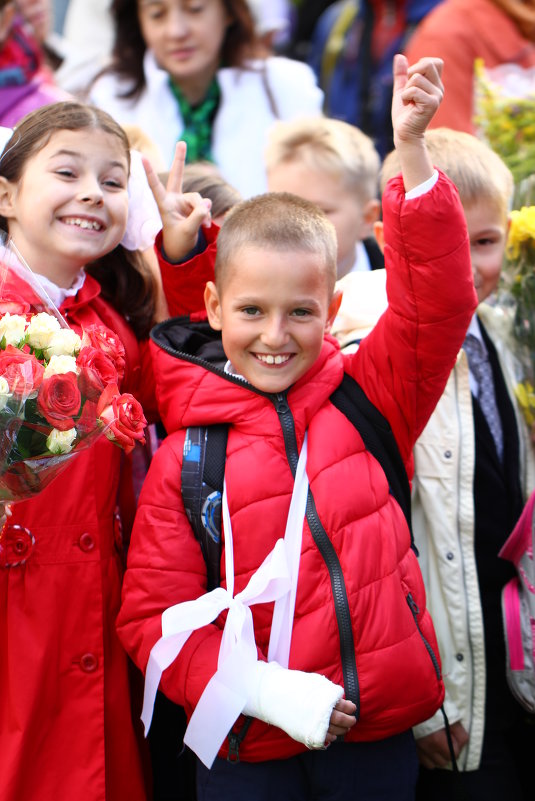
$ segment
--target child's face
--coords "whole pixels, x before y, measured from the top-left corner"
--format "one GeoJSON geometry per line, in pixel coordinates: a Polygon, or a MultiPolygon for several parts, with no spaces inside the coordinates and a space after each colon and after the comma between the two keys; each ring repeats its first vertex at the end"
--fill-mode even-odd
{"type": "Polygon", "coordinates": [[[497,287],[501,271],[507,232],[503,214],[490,201],[482,200],[464,209],[467,223],[471,252],[471,257],[474,282],[479,302],[485,300],[497,287]]]}
{"type": "Polygon", "coordinates": [[[354,192],[345,188],[340,179],[322,170],[314,170],[301,161],[282,163],[268,172],[268,190],[274,192],[289,192],[315,203],[326,215],[335,227],[338,247],[337,268],[337,275],[339,279],[352,269],[355,259],[355,250],[358,242],[372,234],[372,227],[379,213],[379,202],[373,201],[363,204],[354,192]]]}
{"type": "Polygon", "coordinates": [[[279,393],[291,386],[308,371],[319,355],[325,332],[330,328],[338,307],[339,296],[330,297],[326,268],[318,255],[302,251],[280,252],[250,246],[241,249],[226,267],[221,292],[211,283],[206,286],[205,299],[210,325],[221,332],[225,353],[236,371],[258,389],[268,393],[279,393]]]}
{"type": "Polygon", "coordinates": [[[0,213],[7,219],[9,232],[18,248],[33,270],[47,277],[58,285],[68,287],[82,266],[112,251],[122,239],[126,225],[128,210],[128,162],[123,146],[117,137],[99,130],[64,131],[55,132],[47,144],[27,160],[20,182],[16,183],[0,182],[0,213]]]}
{"type": "Polygon", "coordinates": [[[186,94],[203,94],[219,66],[222,47],[229,22],[228,16],[222,0],[138,0],[138,17],[143,38],[148,48],[152,50],[159,66],[168,73],[186,94]]]}

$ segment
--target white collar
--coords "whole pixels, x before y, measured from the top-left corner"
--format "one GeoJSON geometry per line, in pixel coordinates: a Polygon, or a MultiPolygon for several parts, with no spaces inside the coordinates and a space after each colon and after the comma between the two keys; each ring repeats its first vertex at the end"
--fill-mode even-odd
{"type": "Polygon", "coordinates": [[[75,296],[82,287],[85,281],[86,274],[83,268],[82,268],[69,288],[60,287],[46,277],[37,273],[33,273],[37,280],[44,290],[46,294],[58,309],[62,305],[66,298],[75,296]]]}

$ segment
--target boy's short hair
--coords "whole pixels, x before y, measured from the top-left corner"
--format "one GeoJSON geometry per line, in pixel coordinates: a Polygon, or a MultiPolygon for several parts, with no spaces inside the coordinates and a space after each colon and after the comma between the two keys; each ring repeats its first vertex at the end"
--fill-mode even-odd
{"type": "Polygon", "coordinates": [[[380,157],[371,139],[356,127],[340,120],[323,117],[312,117],[289,121],[279,121],[271,128],[265,155],[265,164],[268,173],[276,167],[289,163],[301,162],[312,169],[319,170],[334,176],[342,182],[348,190],[355,191],[363,202],[377,198],[380,164],[380,157]]]}
{"type": "Polygon", "coordinates": [[[294,252],[298,251],[318,254],[324,263],[328,282],[329,297],[332,293],[336,279],[337,247],[336,233],[333,225],[316,205],[291,193],[282,192],[259,195],[239,203],[230,210],[224,219],[217,241],[217,252],[215,264],[215,282],[220,291],[222,287],[225,268],[234,257],[242,248],[255,247],[281,252],[294,252]]]}
{"type": "MultiPolygon", "coordinates": [[[[436,128],[425,132],[425,140],[434,166],[442,170],[454,183],[457,187],[463,207],[468,208],[483,200],[491,203],[506,220],[512,198],[514,183],[512,174],[501,158],[484,142],[472,134],[447,128],[436,128]]],[[[394,150],[385,158],[381,172],[381,192],[383,192],[388,180],[401,172],[398,154],[394,150]]]]}

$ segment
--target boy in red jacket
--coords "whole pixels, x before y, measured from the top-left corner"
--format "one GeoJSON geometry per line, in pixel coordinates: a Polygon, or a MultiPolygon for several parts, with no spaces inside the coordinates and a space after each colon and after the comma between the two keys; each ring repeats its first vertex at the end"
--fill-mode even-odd
{"type": "MultiPolygon", "coordinates": [[[[369,454],[357,430],[329,401],[346,372],[356,380],[390,423],[405,463],[444,386],[476,304],[463,214],[454,185],[432,168],[422,135],[442,96],[441,61],[425,58],[409,69],[403,56],[396,58],[393,122],[403,173],[385,192],[386,261],[389,272],[389,308],[356,353],[344,357],[328,331],[341,299],[335,295],[336,239],[331,225],[316,207],[291,195],[265,195],[239,204],[226,218],[218,238],[214,280],[207,283],[204,294],[209,323],[222,334],[223,364],[210,361],[196,327],[165,324],[153,334],[156,381],[162,417],[169,433],[154,458],[141,495],[132,540],[118,629],[125,647],[146,674],[143,720],[148,727],[157,686],[173,701],[184,706],[190,720],[185,741],[198,755],[197,791],[199,800],[297,798],[412,799],[418,769],[410,726],[428,717],[442,703],[443,689],[434,633],[407,524],[379,463],[369,454]],[[185,513],[180,487],[181,463],[189,457],[186,428],[224,422],[229,428],[222,510],[221,586],[207,594],[206,564],[185,513]],[[240,761],[228,762],[230,730],[240,761]]],[[[149,175],[164,221],[163,246],[168,259],[179,258],[184,247],[184,224],[168,193],[149,175]]]]}

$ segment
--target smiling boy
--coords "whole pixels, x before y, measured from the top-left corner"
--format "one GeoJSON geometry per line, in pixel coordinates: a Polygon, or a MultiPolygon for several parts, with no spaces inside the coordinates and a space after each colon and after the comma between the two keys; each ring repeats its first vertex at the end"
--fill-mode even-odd
{"type": "MultiPolygon", "coordinates": [[[[417,769],[411,726],[439,708],[443,691],[434,633],[425,605],[422,580],[405,519],[382,470],[351,423],[329,400],[347,372],[389,421],[405,463],[444,386],[475,305],[464,222],[455,187],[432,168],[422,135],[442,96],[441,62],[426,58],[409,69],[404,57],[396,58],[393,120],[403,171],[385,193],[384,214],[388,236],[389,308],[355,355],[343,356],[336,341],[327,333],[340,301],[334,290],[337,240],[332,226],[316,206],[289,194],[259,196],[236,206],[226,217],[218,237],[215,275],[204,290],[208,320],[222,336],[222,364],[210,358],[202,326],[171,321],[154,331],[154,362],[161,409],[169,433],[154,458],[141,495],[130,551],[118,629],[125,647],[146,674],[144,722],[149,724],[157,686],[172,700],[183,705],[190,720],[185,742],[197,753],[197,796],[201,801],[333,798],[333,792],[366,801],[379,796],[412,800],[417,769]],[[188,458],[185,428],[218,423],[228,425],[220,586],[207,594],[206,564],[185,513],[180,486],[182,461],[188,458]],[[227,761],[231,728],[235,761],[227,761]]],[[[168,257],[180,256],[181,230],[170,210],[170,197],[148,174],[164,219],[163,246],[168,257]]]]}

